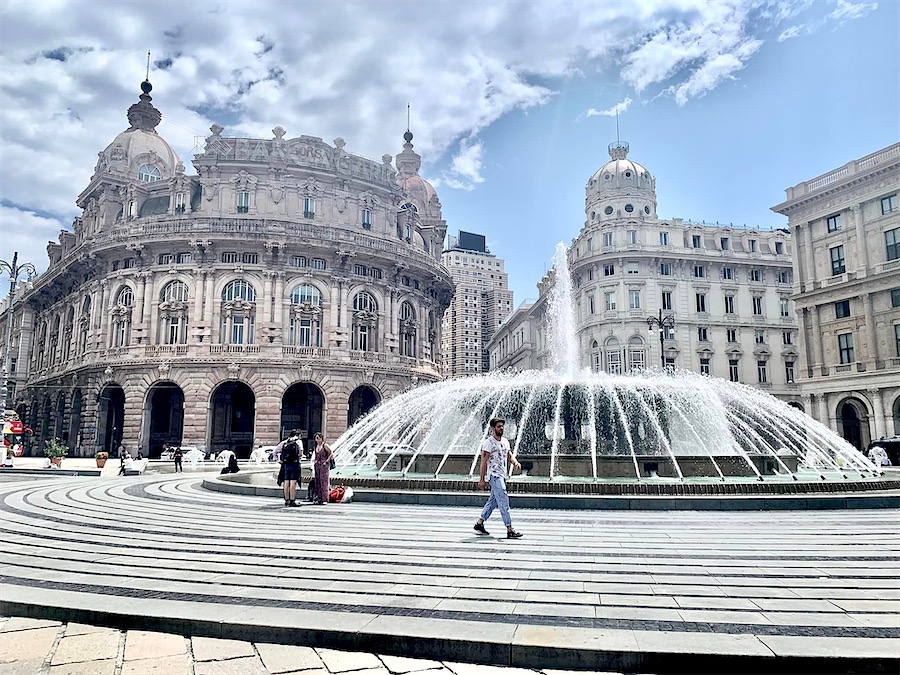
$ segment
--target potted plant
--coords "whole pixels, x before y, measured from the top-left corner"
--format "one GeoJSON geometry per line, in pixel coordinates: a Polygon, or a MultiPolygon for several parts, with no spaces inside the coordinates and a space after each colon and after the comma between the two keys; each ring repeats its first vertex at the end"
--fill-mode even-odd
{"type": "Polygon", "coordinates": [[[62,458],[67,455],[68,447],[57,438],[45,440],[45,445],[44,454],[49,458],[51,462],[58,467],[61,467],[62,458]]]}
{"type": "Polygon", "coordinates": [[[98,451],[95,455],[96,466],[102,469],[105,465],[108,459],[108,452],[102,451],[98,451]]]}

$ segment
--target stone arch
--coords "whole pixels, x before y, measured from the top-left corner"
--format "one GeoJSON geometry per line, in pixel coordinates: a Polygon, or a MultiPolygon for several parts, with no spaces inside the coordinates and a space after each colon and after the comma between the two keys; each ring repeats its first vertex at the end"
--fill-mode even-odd
{"type": "Polygon", "coordinates": [[[44,442],[51,438],[51,430],[52,402],[50,394],[45,394],[42,400],[40,418],[40,436],[39,438],[42,451],[44,442]]]}
{"type": "Polygon", "coordinates": [[[256,396],[250,385],[240,380],[232,379],[220,383],[212,390],[209,401],[209,410],[208,447],[213,454],[217,454],[227,449],[233,451],[239,457],[249,457],[253,444],[256,410],[256,396]]]}
{"type": "Polygon", "coordinates": [[[97,427],[97,450],[108,452],[114,456],[119,445],[123,440],[123,427],[125,411],[125,392],[123,386],[115,382],[108,382],[103,385],[98,395],[97,427]]]}
{"type": "Polygon", "coordinates": [[[870,415],[866,401],[859,397],[852,395],[840,400],[836,407],[839,432],[845,440],[859,450],[864,452],[871,439],[870,424],[870,415]]]}
{"type": "Polygon", "coordinates": [[[382,396],[380,391],[371,384],[362,384],[354,389],[349,397],[348,420],[348,427],[354,424],[358,419],[366,414],[381,402],[382,396]]]}
{"type": "Polygon", "coordinates": [[[285,438],[292,429],[300,430],[300,434],[305,450],[314,446],[313,438],[316,432],[324,432],[325,394],[318,384],[308,381],[297,381],[288,386],[282,394],[280,424],[279,428],[280,438],[285,438]]]}
{"type": "Polygon", "coordinates": [[[895,436],[900,436],[900,394],[899,392],[891,407],[892,413],[894,433],[895,436]]]}
{"type": "Polygon", "coordinates": [[[179,446],[183,443],[185,397],[182,388],[172,380],[162,380],[154,383],[148,390],[144,398],[143,411],[142,449],[148,458],[157,458],[161,455],[163,444],[179,446]]]}
{"type": "Polygon", "coordinates": [[[262,294],[263,284],[256,274],[248,273],[228,272],[216,280],[213,293],[214,297],[211,300],[215,302],[222,302],[223,292],[230,283],[234,281],[245,281],[252,286],[258,303],[262,294]]]}

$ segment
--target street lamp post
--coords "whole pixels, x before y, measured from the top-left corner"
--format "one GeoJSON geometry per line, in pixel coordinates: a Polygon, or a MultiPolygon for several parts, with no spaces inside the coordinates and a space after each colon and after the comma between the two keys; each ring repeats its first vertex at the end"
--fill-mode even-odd
{"type": "Polygon", "coordinates": [[[659,333],[659,338],[661,354],[661,366],[664,371],[666,367],[664,348],[664,342],[666,329],[674,328],[675,324],[674,315],[671,314],[664,316],[661,308],[658,317],[647,317],[648,329],[652,332],[656,325],[659,333]]]}
{"type": "Polygon", "coordinates": [[[14,252],[12,263],[0,259],[0,274],[8,271],[10,282],[9,299],[6,310],[7,314],[7,323],[5,347],[2,375],[2,386],[0,386],[0,412],[7,408],[8,386],[11,373],[10,364],[10,355],[12,340],[13,318],[13,307],[15,296],[15,289],[19,275],[24,272],[30,277],[36,274],[35,266],[29,262],[18,264],[18,253],[14,252]]]}

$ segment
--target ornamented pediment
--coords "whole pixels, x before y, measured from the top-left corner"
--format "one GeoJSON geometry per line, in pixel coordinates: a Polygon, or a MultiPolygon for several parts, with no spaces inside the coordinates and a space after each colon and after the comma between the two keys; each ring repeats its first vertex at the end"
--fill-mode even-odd
{"type": "Polygon", "coordinates": [[[293,312],[297,315],[302,315],[312,317],[319,317],[322,313],[322,309],[320,306],[307,302],[303,302],[292,306],[293,312]]]}
{"type": "Polygon", "coordinates": [[[369,310],[360,310],[355,312],[354,316],[357,322],[372,325],[376,323],[378,319],[378,315],[374,312],[369,310]]]}
{"type": "Polygon", "coordinates": [[[227,301],[223,303],[223,310],[230,313],[254,310],[255,304],[242,299],[236,299],[231,301],[227,301]]]}
{"type": "Polygon", "coordinates": [[[257,181],[256,177],[244,170],[240,170],[230,181],[235,184],[237,189],[247,191],[255,188],[257,181]]]}
{"type": "Polygon", "coordinates": [[[164,301],[159,305],[159,309],[162,311],[170,314],[187,312],[188,308],[188,304],[185,302],[175,300],[171,301],[164,301]]]}

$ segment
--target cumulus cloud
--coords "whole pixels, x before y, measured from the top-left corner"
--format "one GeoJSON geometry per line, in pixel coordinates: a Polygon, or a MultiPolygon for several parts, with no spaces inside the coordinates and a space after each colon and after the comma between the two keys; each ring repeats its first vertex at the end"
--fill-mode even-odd
{"type": "Polygon", "coordinates": [[[476,185],[485,182],[482,174],[484,146],[482,141],[473,142],[469,139],[464,139],[460,143],[458,152],[453,156],[448,169],[443,172],[440,184],[459,189],[472,190],[476,185]]]}
{"type": "Polygon", "coordinates": [[[604,110],[600,110],[593,108],[589,108],[586,114],[587,117],[598,116],[615,116],[624,112],[628,109],[632,102],[631,97],[626,97],[624,100],[604,110]]]}
{"type": "MultiPolygon", "coordinates": [[[[41,215],[30,210],[7,204],[0,204],[0,221],[2,228],[2,259],[11,263],[14,253],[18,252],[18,263],[32,262],[39,274],[47,267],[47,255],[46,248],[49,241],[58,241],[59,234],[65,227],[64,222],[58,219],[41,215]]],[[[0,295],[8,294],[9,284],[8,273],[4,273],[0,279],[0,295]]],[[[23,274],[18,281],[26,279],[23,274]]]]}

